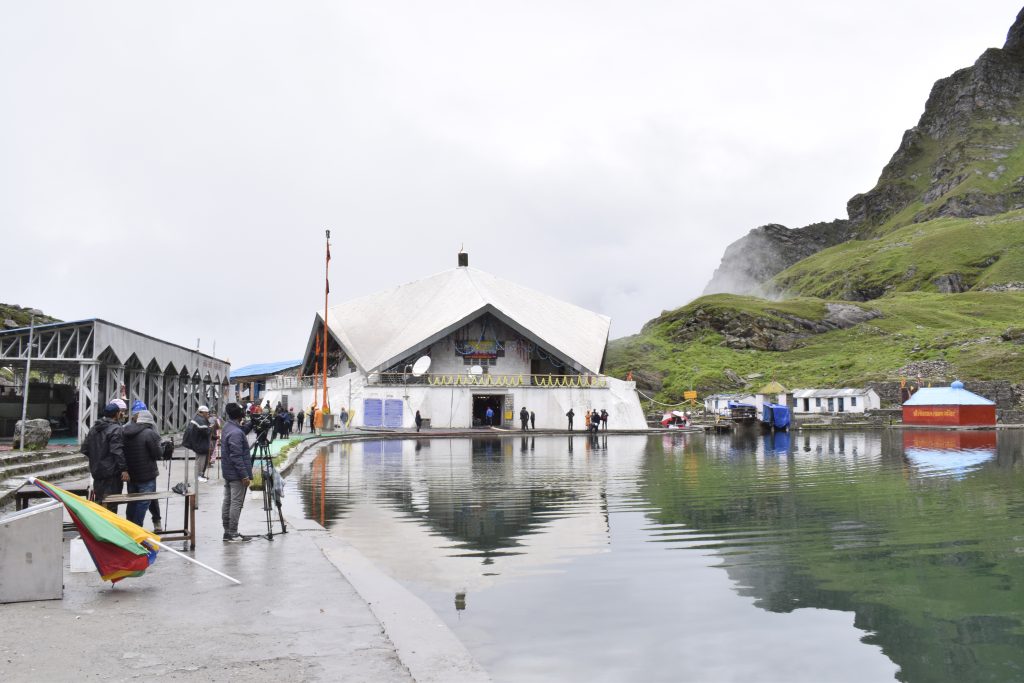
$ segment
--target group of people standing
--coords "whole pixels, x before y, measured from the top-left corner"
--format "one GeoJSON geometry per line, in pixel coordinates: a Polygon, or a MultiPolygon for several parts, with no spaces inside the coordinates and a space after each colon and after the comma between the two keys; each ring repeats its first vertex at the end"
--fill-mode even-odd
{"type": "MultiPolygon", "coordinates": [[[[585,418],[585,427],[587,431],[595,432],[600,429],[607,430],[608,414],[607,410],[603,409],[599,411],[595,409],[593,410],[586,410],[584,414],[585,418]]],[[[568,422],[568,430],[572,431],[575,414],[572,407],[566,414],[568,422]]]]}
{"type": "MultiPolygon", "coordinates": [[[[108,496],[122,493],[126,485],[129,493],[154,491],[158,472],[157,462],[164,456],[152,413],[147,410],[138,410],[133,414],[131,423],[126,427],[124,423],[128,411],[126,401],[115,399],[104,407],[102,416],[94,423],[82,444],[82,451],[89,461],[95,500],[102,505],[108,496]]],[[[162,525],[159,508],[155,501],[144,501],[129,504],[126,518],[141,525],[147,509],[152,509],[154,531],[162,531],[162,525]]],[[[117,505],[108,505],[107,508],[117,513],[117,505]]]]}
{"type": "MultiPolygon", "coordinates": [[[[133,402],[130,421],[126,419],[129,412],[125,400],[114,399],[104,407],[101,417],[93,424],[82,445],[82,452],[87,457],[93,481],[93,496],[98,503],[117,513],[118,504],[105,503],[107,497],[124,492],[126,484],[128,493],[155,492],[159,460],[170,460],[174,449],[173,441],[162,441],[153,415],[140,400],[133,402]]],[[[181,445],[196,452],[196,471],[200,481],[207,481],[207,471],[219,448],[225,489],[222,511],[225,541],[248,540],[237,532],[239,517],[252,476],[252,464],[247,435],[250,427],[242,422],[244,411],[237,403],[231,403],[226,408],[227,422],[211,415],[207,406],[201,406],[186,428],[181,445]]],[[[163,526],[158,501],[134,501],[127,504],[126,519],[143,527],[147,510],[151,513],[153,532],[162,534],[163,526]]]]}
{"type": "MultiPolygon", "coordinates": [[[[604,409],[598,410],[585,410],[586,431],[607,430],[609,413],[604,409]]],[[[521,431],[536,430],[535,424],[536,418],[535,413],[523,406],[518,414],[521,425],[521,431]]],[[[568,430],[573,431],[575,412],[571,407],[566,414],[568,422],[568,430]]],[[[491,426],[494,414],[491,407],[486,407],[484,425],[491,426]]]]}
{"type": "Polygon", "coordinates": [[[272,424],[271,441],[281,438],[286,439],[290,437],[294,426],[298,425],[298,430],[301,434],[301,426],[302,422],[295,413],[294,408],[285,409],[281,403],[279,402],[274,410],[274,414],[272,424]]]}
{"type": "MultiPolygon", "coordinates": [[[[158,461],[170,459],[174,449],[173,442],[161,440],[153,415],[141,400],[133,402],[130,421],[126,419],[129,411],[126,402],[121,399],[114,399],[104,407],[103,414],[91,428],[83,442],[82,451],[88,460],[93,481],[94,498],[102,505],[108,496],[123,493],[127,486],[127,493],[148,493],[156,491],[156,480],[159,473],[158,461]]],[[[215,417],[211,421],[207,406],[200,406],[185,431],[182,444],[196,453],[196,466],[200,481],[207,481],[206,472],[210,462],[210,453],[216,449],[220,436],[221,421],[215,417]]],[[[133,501],[127,505],[126,518],[141,527],[145,522],[146,511],[150,511],[154,532],[161,533],[163,528],[160,508],[157,501],[133,501]]],[[[108,509],[117,512],[117,504],[105,504],[108,509]]]]}

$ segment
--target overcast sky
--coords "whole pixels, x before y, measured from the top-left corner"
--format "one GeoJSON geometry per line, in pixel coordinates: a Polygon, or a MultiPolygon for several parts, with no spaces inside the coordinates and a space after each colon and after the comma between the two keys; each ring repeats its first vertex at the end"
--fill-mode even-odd
{"type": "Polygon", "coordinates": [[[36,307],[65,320],[99,317],[173,342],[202,348],[238,365],[300,357],[316,310],[323,307],[323,234],[333,230],[332,297],[338,302],[449,269],[463,243],[473,266],[613,317],[613,338],[636,332],[646,320],[698,297],[728,244],[760,224],[775,222],[794,227],[844,216],[847,199],[871,188],[906,130],[917,122],[933,81],[972,63],[986,47],[1001,47],[1021,0],[862,0],[858,2],[445,2],[56,2],[0,2],[0,301],[36,307]]]}

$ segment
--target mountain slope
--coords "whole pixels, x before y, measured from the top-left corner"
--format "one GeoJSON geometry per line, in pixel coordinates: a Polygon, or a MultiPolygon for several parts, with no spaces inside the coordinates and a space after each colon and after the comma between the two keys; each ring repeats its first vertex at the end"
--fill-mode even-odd
{"type": "Polygon", "coordinates": [[[789,388],[858,385],[926,374],[933,382],[954,379],[1024,381],[1024,10],[1020,11],[1003,48],[987,50],[975,64],[935,83],[919,124],[908,131],[873,189],[850,199],[847,218],[794,230],[778,225],[761,226],[728,247],[703,297],[650,321],[638,335],[613,341],[607,351],[606,370],[617,377],[632,373],[642,391],[668,403],[680,401],[684,390],[695,388],[702,392],[733,390],[774,377],[789,388]]]}
{"type": "Polygon", "coordinates": [[[822,327],[820,332],[804,327],[802,335],[791,332],[785,352],[729,341],[740,328],[747,339],[774,338],[774,332],[790,315],[821,323],[827,315],[827,305],[850,306],[844,302],[827,302],[816,299],[799,299],[783,302],[731,295],[705,296],[679,309],[665,313],[648,323],[640,334],[611,341],[606,358],[606,371],[621,378],[632,372],[641,390],[666,402],[680,401],[684,390],[695,388],[702,394],[739,388],[735,378],[752,375],[776,379],[788,387],[858,386],[870,381],[895,381],[907,374],[906,365],[927,361],[939,368],[937,380],[959,378],[982,380],[1010,379],[1020,382],[1024,376],[1024,292],[969,292],[953,296],[934,293],[900,293],[857,306],[860,310],[877,315],[845,327],[822,327]]]}
{"type": "MultiPolygon", "coordinates": [[[[33,309],[14,305],[0,303],[0,326],[6,328],[27,327],[31,319],[33,309]]],[[[56,322],[61,322],[57,319],[41,313],[37,311],[35,317],[36,324],[40,324],[56,322]]]]}
{"type": "MultiPolygon", "coordinates": [[[[872,190],[852,197],[847,206],[848,218],[795,230],[777,226],[762,226],[730,245],[704,293],[764,293],[762,287],[773,277],[811,254],[846,241],[872,239],[909,225],[943,217],[969,218],[1003,213],[1024,208],[1024,37],[1024,10],[1020,11],[1002,49],[987,49],[973,65],[935,83],[918,124],[905,133],[900,145],[872,190]]],[[[784,280],[798,292],[807,290],[789,276],[784,280]]]]}
{"type": "Polygon", "coordinates": [[[899,228],[879,238],[846,242],[803,259],[775,276],[770,284],[775,290],[794,295],[866,301],[892,292],[927,291],[954,293],[970,290],[1024,290],[1024,211],[1018,211],[972,219],[940,218],[899,228]]]}

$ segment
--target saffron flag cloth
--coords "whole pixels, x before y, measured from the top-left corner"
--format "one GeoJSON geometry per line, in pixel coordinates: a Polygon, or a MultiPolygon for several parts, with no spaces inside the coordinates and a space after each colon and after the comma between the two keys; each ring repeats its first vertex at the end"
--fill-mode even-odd
{"type": "Polygon", "coordinates": [[[64,505],[78,530],[103,580],[115,583],[126,577],[141,576],[156,559],[157,547],[148,541],[160,541],[159,536],[117,515],[113,512],[93,502],[34,477],[31,481],[48,495],[64,505]]]}

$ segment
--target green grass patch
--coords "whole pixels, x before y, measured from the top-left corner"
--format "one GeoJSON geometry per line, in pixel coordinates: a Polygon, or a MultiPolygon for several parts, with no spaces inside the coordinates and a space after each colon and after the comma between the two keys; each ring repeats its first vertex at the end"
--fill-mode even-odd
{"type": "MultiPolygon", "coordinates": [[[[641,334],[610,342],[605,367],[612,376],[623,377],[630,371],[641,371],[659,376],[664,384],[656,399],[669,403],[682,400],[682,392],[694,387],[703,395],[717,391],[736,390],[723,375],[728,368],[742,376],[756,373],[763,376],[751,382],[755,387],[774,378],[789,388],[859,386],[868,381],[896,381],[899,368],[915,360],[941,360],[951,363],[963,379],[1001,379],[1024,382],[1024,346],[1003,341],[999,335],[1012,326],[1021,326],[1021,312],[1024,308],[1024,292],[969,292],[957,295],[918,292],[897,294],[870,302],[870,306],[880,311],[882,316],[851,328],[806,337],[799,348],[784,352],[731,349],[721,345],[722,336],[710,333],[687,343],[674,343],[668,338],[669,326],[649,323],[641,334]]],[[[750,297],[732,297],[738,311],[779,310],[779,303],[750,297]]],[[[697,310],[706,299],[722,304],[722,295],[701,298],[674,312],[678,316],[697,310]]],[[[814,302],[824,309],[825,301],[796,301],[797,311],[814,302]]]]}
{"type": "MultiPolygon", "coordinates": [[[[273,455],[272,461],[275,468],[279,467],[287,458],[289,452],[296,446],[301,443],[304,439],[295,438],[290,440],[289,442],[280,448],[279,452],[273,455]]],[[[255,490],[263,490],[262,470],[258,468],[254,468],[250,489],[255,490]]]]}
{"type": "Polygon", "coordinates": [[[1000,215],[968,219],[944,218],[906,226],[877,239],[848,242],[822,251],[803,260],[776,276],[771,283],[780,290],[802,297],[844,298],[854,291],[876,291],[880,293],[926,291],[937,291],[935,280],[939,275],[957,274],[968,287],[979,288],[1011,282],[1024,281],[1024,209],[1000,215]]]}

